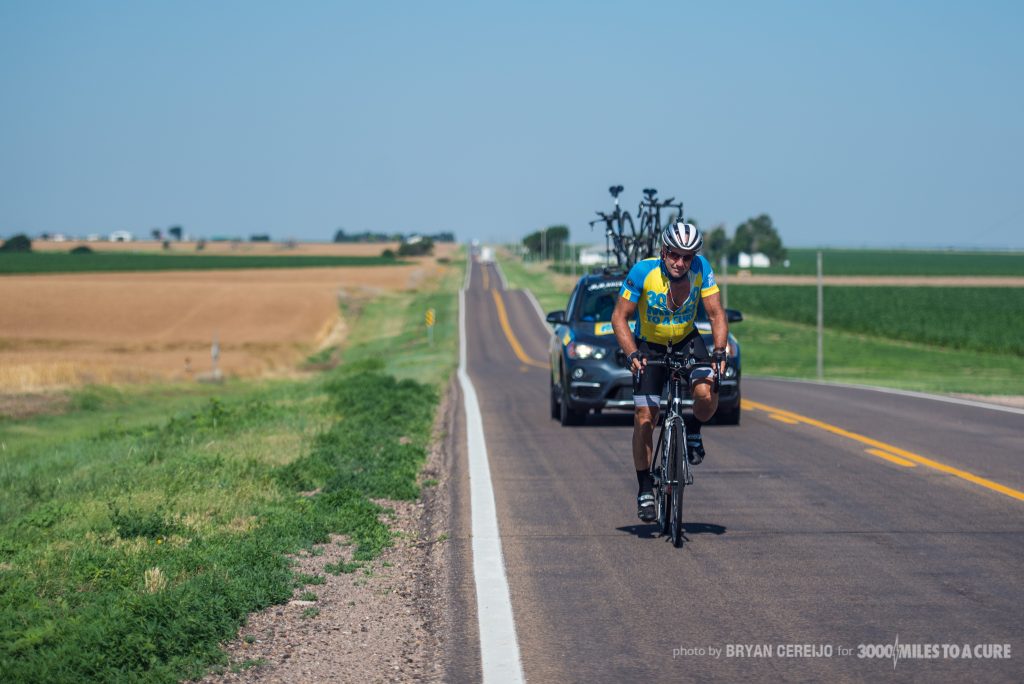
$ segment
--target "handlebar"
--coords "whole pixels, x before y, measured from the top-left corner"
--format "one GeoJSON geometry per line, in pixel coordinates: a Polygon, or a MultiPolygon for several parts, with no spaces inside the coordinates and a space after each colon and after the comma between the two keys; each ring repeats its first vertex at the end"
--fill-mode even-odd
{"type": "Polygon", "coordinates": [[[699,368],[711,368],[713,375],[713,392],[717,394],[720,388],[720,370],[718,365],[712,361],[704,361],[694,358],[692,343],[687,353],[670,352],[659,354],[653,359],[642,355],[641,358],[646,358],[646,367],[657,366],[665,367],[671,372],[683,373],[688,378],[691,372],[699,368]]]}

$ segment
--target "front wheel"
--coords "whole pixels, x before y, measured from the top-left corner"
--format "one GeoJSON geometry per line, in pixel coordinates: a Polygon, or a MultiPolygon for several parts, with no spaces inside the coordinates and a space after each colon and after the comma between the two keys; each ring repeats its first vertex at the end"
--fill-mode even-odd
{"type": "MultiPolygon", "coordinates": [[[[683,536],[683,520],[682,516],[683,500],[686,478],[686,458],[685,449],[677,447],[672,455],[671,476],[674,483],[672,489],[673,494],[671,505],[671,536],[673,545],[678,548],[682,546],[683,536]]],[[[678,444],[682,444],[682,440],[678,440],[678,444]]],[[[675,432],[677,428],[672,430],[675,432]]]]}
{"type": "Polygon", "coordinates": [[[585,421],[586,411],[575,410],[571,407],[568,388],[568,384],[563,381],[561,395],[559,403],[559,418],[561,426],[573,426],[582,425],[585,421]]]}
{"type": "Polygon", "coordinates": [[[666,466],[670,463],[669,458],[672,448],[673,436],[670,431],[663,428],[661,432],[655,452],[658,456],[660,481],[658,489],[657,503],[658,523],[662,535],[667,536],[670,531],[670,513],[672,506],[672,495],[669,481],[671,472],[666,466]]]}

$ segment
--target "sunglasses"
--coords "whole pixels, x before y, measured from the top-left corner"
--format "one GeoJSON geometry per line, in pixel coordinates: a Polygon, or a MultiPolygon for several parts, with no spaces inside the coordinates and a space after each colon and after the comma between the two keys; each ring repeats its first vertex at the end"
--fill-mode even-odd
{"type": "Polygon", "coordinates": [[[693,252],[678,253],[671,250],[666,250],[665,254],[665,258],[672,261],[690,261],[695,257],[695,253],[693,252]]]}

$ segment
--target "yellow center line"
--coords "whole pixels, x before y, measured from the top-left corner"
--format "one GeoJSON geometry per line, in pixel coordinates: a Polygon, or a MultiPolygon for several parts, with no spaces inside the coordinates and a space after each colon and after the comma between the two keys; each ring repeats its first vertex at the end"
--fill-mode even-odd
{"type": "Polygon", "coordinates": [[[486,291],[490,289],[489,284],[489,280],[488,267],[484,264],[481,269],[482,271],[483,283],[483,287],[486,291]]]}
{"type": "Polygon", "coordinates": [[[770,413],[788,417],[794,420],[858,442],[862,444],[882,450],[891,455],[895,455],[911,461],[957,477],[1013,498],[1024,501],[1024,493],[1001,484],[917,454],[869,437],[855,433],[833,425],[789,411],[745,399],[741,399],[743,408],[766,411],[770,413]]]}
{"type": "Polygon", "coordinates": [[[521,362],[528,365],[540,368],[548,369],[548,364],[542,363],[527,356],[521,345],[513,332],[508,320],[506,309],[498,290],[491,290],[497,309],[499,320],[503,330],[514,352],[521,362]]]}
{"type": "Polygon", "coordinates": [[[915,462],[907,460],[878,449],[869,448],[865,450],[868,453],[896,464],[905,467],[915,467],[918,465],[915,462]]]}
{"type": "Polygon", "coordinates": [[[797,424],[799,422],[789,417],[778,414],[773,413],[768,415],[769,417],[780,422],[788,424],[797,424]]]}

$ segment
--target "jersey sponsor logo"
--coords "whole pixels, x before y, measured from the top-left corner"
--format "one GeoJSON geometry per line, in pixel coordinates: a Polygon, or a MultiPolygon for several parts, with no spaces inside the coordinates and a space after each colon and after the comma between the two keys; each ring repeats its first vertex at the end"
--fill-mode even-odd
{"type": "MultiPolygon", "coordinates": [[[[605,335],[612,334],[614,331],[611,322],[596,323],[594,333],[596,335],[605,335]]],[[[631,331],[635,332],[636,326],[636,320],[632,320],[628,322],[628,324],[631,331]]]]}

